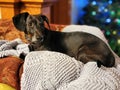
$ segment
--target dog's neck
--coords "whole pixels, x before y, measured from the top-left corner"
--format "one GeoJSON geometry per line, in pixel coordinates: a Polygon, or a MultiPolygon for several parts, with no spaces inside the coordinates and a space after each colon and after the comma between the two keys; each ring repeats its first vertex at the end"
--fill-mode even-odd
{"type": "Polygon", "coordinates": [[[50,39],[53,35],[55,31],[54,31],[50,29],[45,28],[44,33],[45,37],[45,41],[46,39],[50,39]]]}

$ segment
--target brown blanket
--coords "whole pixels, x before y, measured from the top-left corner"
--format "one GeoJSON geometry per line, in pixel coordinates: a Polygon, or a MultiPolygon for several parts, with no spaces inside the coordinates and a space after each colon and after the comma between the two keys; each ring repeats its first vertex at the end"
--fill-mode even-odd
{"type": "Polygon", "coordinates": [[[0,83],[4,83],[9,85],[15,88],[17,89],[15,90],[19,90],[20,88],[20,83],[19,85],[20,81],[19,71],[21,64],[22,66],[23,61],[20,59],[16,57],[10,56],[9,57],[1,58],[0,61],[0,83]]]}

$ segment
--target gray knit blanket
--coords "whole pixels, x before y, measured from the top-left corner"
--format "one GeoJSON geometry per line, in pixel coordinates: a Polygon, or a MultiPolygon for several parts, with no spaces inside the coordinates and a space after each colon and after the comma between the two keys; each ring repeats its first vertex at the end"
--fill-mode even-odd
{"type": "Polygon", "coordinates": [[[21,80],[21,90],[120,90],[120,64],[117,64],[117,67],[107,68],[103,66],[99,68],[97,66],[96,62],[90,62],[86,64],[83,64],[83,63],[72,58],[64,54],[56,52],[46,51],[41,51],[29,52],[28,44],[24,44],[20,39],[16,39],[12,41],[1,40],[0,43],[0,57],[9,56],[11,55],[19,57],[20,54],[24,52],[24,53],[28,54],[27,55],[25,59],[23,72],[21,80]]]}
{"type": "Polygon", "coordinates": [[[97,36],[101,39],[106,43],[113,53],[115,57],[116,62],[116,66],[111,68],[107,68],[103,66],[99,67],[97,67],[97,63],[95,62],[89,62],[85,64],[84,64],[81,62],[76,60],[76,59],[64,54],[58,52],[46,51],[38,51],[30,52],[28,46],[28,44],[23,43],[20,39],[16,39],[12,41],[1,40],[0,43],[0,56],[1,58],[5,56],[13,55],[19,57],[19,56],[21,53],[25,53],[27,55],[24,62],[22,78],[21,79],[21,90],[120,90],[120,58],[113,52],[103,34],[98,28],[85,26],[81,27],[83,26],[78,27],[73,25],[74,26],[69,26],[64,29],[64,31],[70,30],[70,29],[74,30],[78,30],[79,27],[80,29],[84,31],[92,34],[97,36]],[[90,30],[87,29],[89,28],[90,30]]]}
{"type": "Polygon", "coordinates": [[[4,40],[0,40],[0,58],[7,56],[12,56],[10,55],[15,56],[19,57],[21,53],[29,54],[28,53],[30,52],[28,46],[28,44],[23,43],[21,39],[17,38],[17,39],[10,41],[4,40]]]}

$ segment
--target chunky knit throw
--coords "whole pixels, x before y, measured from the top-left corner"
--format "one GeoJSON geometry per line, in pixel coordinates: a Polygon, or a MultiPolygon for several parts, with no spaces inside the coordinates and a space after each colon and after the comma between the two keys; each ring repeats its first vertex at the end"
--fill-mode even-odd
{"type": "Polygon", "coordinates": [[[41,51],[33,52],[29,53],[25,59],[24,68],[21,81],[21,90],[120,90],[120,62],[119,64],[120,59],[112,50],[108,44],[103,34],[98,28],[89,26],[88,26],[71,25],[66,27],[62,30],[65,32],[77,31],[81,31],[89,33],[98,37],[104,41],[108,46],[114,54],[115,56],[116,63],[116,67],[108,68],[107,68],[103,66],[99,68],[97,66],[96,62],[89,62],[86,64],[81,63],[83,62],[77,61],[73,58],[61,53],[48,51],[41,51]]]}
{"type": "Polygon", "coordinates": [[[37,52],[32,52],[28,54],[25,60],[26,60],[24,64],[24,70],[22,75],[21,84],[21,90],[120,90],[120,65],[118,64],[117,68],[113,67],[114,68],[106,68],[102,66],[101,68],[98,68],[96,62],[88,62],[87,64],[83,65],[83,63],[76,60],[64,54],[56,52],[46,51],[35,51],[37,52]]]}
{"type": "Polygon", "coordinates": [[[107,42],[107,41],[100,29],[95,27],[83,25],[71,25],[66,27],[62,30],[65,32],[69,32],[76,31],[86,32],[96,36],[105,42],[113,53],[115,57],[116,65],[116,66],[111,68],[107,68],[103,66],[99,68],[96,63],[97,62],[89,62],[86,64],[81,63],[83,62],[78,61],[71,57],[64,54],[58,52],[46,51],[39,51],[29,52],[28,44],[26,44],[22,43],[19,39],[14,40],[9,42],[5,40],[1,41],[0,42],[0,57],[7,56],[11,55],[18,56],[23,52],[27,54],[26,58],[25,59],[21,81],[21,90],[120,90],[120,59],[112,50],[107,42]],[[16,48],[13,47],[17,46],[16,47],[16,48]]]}
{"type": "Polygon", "coordinates": [[[22,90],[55,90],[61,85],[65,82],[65,83],[69,83],[79,77],[80,75],[81,67],[82,69],[83,65],[81,62],[77,62],[75,59],[63,54],[55,52],[45,51],[35,51],[37,52],[33,52],[29,54],[28,54],[25,60],[26,60],[24,64],[24,70],[22,75],[21,84],[22,90]]]}

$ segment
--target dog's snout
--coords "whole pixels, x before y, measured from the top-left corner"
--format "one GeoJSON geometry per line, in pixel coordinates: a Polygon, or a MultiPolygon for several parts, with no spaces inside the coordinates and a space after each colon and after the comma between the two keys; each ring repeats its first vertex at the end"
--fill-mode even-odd
{"type": "Polygon", "coordinates": [[[43,36],[36,38],[41,42],[43,42],[44,38],[43,36]]]}

